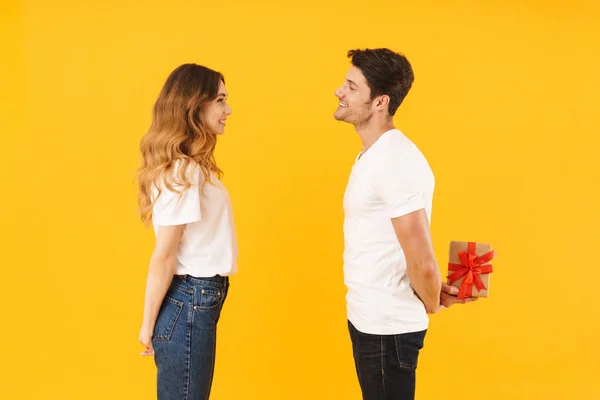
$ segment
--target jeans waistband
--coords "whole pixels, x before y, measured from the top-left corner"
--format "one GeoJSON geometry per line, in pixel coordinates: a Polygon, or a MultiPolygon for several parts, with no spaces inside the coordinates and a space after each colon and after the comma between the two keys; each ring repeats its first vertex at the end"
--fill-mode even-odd
{"type": "Polygon", "coordinates": [[[223,288],[229,283],[229,277],[225,276],[217,275],[210,277],[196,277],[189,275],[175,275],[175,279],[176,278],[182,281],[187,282],[191,284],[214,286],[214,287],[223,288]]]}

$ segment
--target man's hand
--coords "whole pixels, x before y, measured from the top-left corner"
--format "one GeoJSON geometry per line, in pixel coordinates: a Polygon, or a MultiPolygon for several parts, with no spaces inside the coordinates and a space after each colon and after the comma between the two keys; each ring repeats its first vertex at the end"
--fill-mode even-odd
{"type": "Polygon", "coordinates": [[[475,301],[479,298],[476,297],[468,297],[463,300],[458,298],[457,296],[459,289],[453,286],[449,285],[445,283],[442,283],[441,291],[440,296],[440,304],[442,309],[447,308],[451,306],[456,303],[465,303],[475,301]]]}
{"type": "MultiPolygon", "coordinates": [[[[427,314],[433,314],[437,313],[442,310],[451,306],[456,303],[465,303],[475,301],[479,299],[476,297],[468,297],[463,300],[456,297],[460,289],[442,282],[441,285],[440,302],[439,306],[434,309],[426,309],[427,314]]],[[[413,292],[417,298],[422,301],[414,289],[413,292]]]]}

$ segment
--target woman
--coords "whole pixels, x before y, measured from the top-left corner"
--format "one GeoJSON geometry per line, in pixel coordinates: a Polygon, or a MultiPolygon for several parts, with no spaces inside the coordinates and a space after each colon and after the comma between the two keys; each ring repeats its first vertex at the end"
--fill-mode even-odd
{"type": "Polygon", "coordinates": [[[145,295],[144,315],[139,340],[146,348],[142,355],[154,355],[157,372],[157,391],[159,400],[209,399],[215,361],[216,329],[222,307],[228,292],[229,277],[237,271],[237,244],[229,195],[219,179],[223,173],[215,163],[214,153],[217,137],[224,133],[226,119],[232,112],[227,103],[227,93],[222,75],[208,68],[193,64],[184,64],[174,70],[168,78],[154,106],[152,125],[141,141],[142,162],[138,172],[140,210],[142,219],[147,224],[153,221],[156,243],[150,262],[145,295]]]}

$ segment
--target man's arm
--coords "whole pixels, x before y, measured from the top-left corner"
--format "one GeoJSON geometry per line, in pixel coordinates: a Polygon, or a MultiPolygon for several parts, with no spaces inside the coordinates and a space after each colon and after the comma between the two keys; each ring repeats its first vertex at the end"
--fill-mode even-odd
{"type": "Polygon", "coordinates": [[[436,261],[433,249],[428,218],[424,208],[405,215],[391,219],[397,237],[405,255],[407,264],[407,273],[412,286],[418,296],[424,304],[428,313],[437,313],[442,307],[440,304],[440,294],[442,286],[442,281],[437,262],[436,261]]]}

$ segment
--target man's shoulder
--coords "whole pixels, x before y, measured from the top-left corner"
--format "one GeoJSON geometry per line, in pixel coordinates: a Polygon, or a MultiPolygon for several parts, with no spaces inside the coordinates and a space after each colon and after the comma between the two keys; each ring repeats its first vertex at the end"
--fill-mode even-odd
{"type": "Polygon", "coordinates": [[[415,163],[418,164],[427,163],[426,157],[414,142],[398,129],[393,129],[386,137],[385,143],[380,148],[380,153],[378,158],[383,164],[387,164],[391,162],[395,164],[402,164],[408,166],[415,163]]]}

